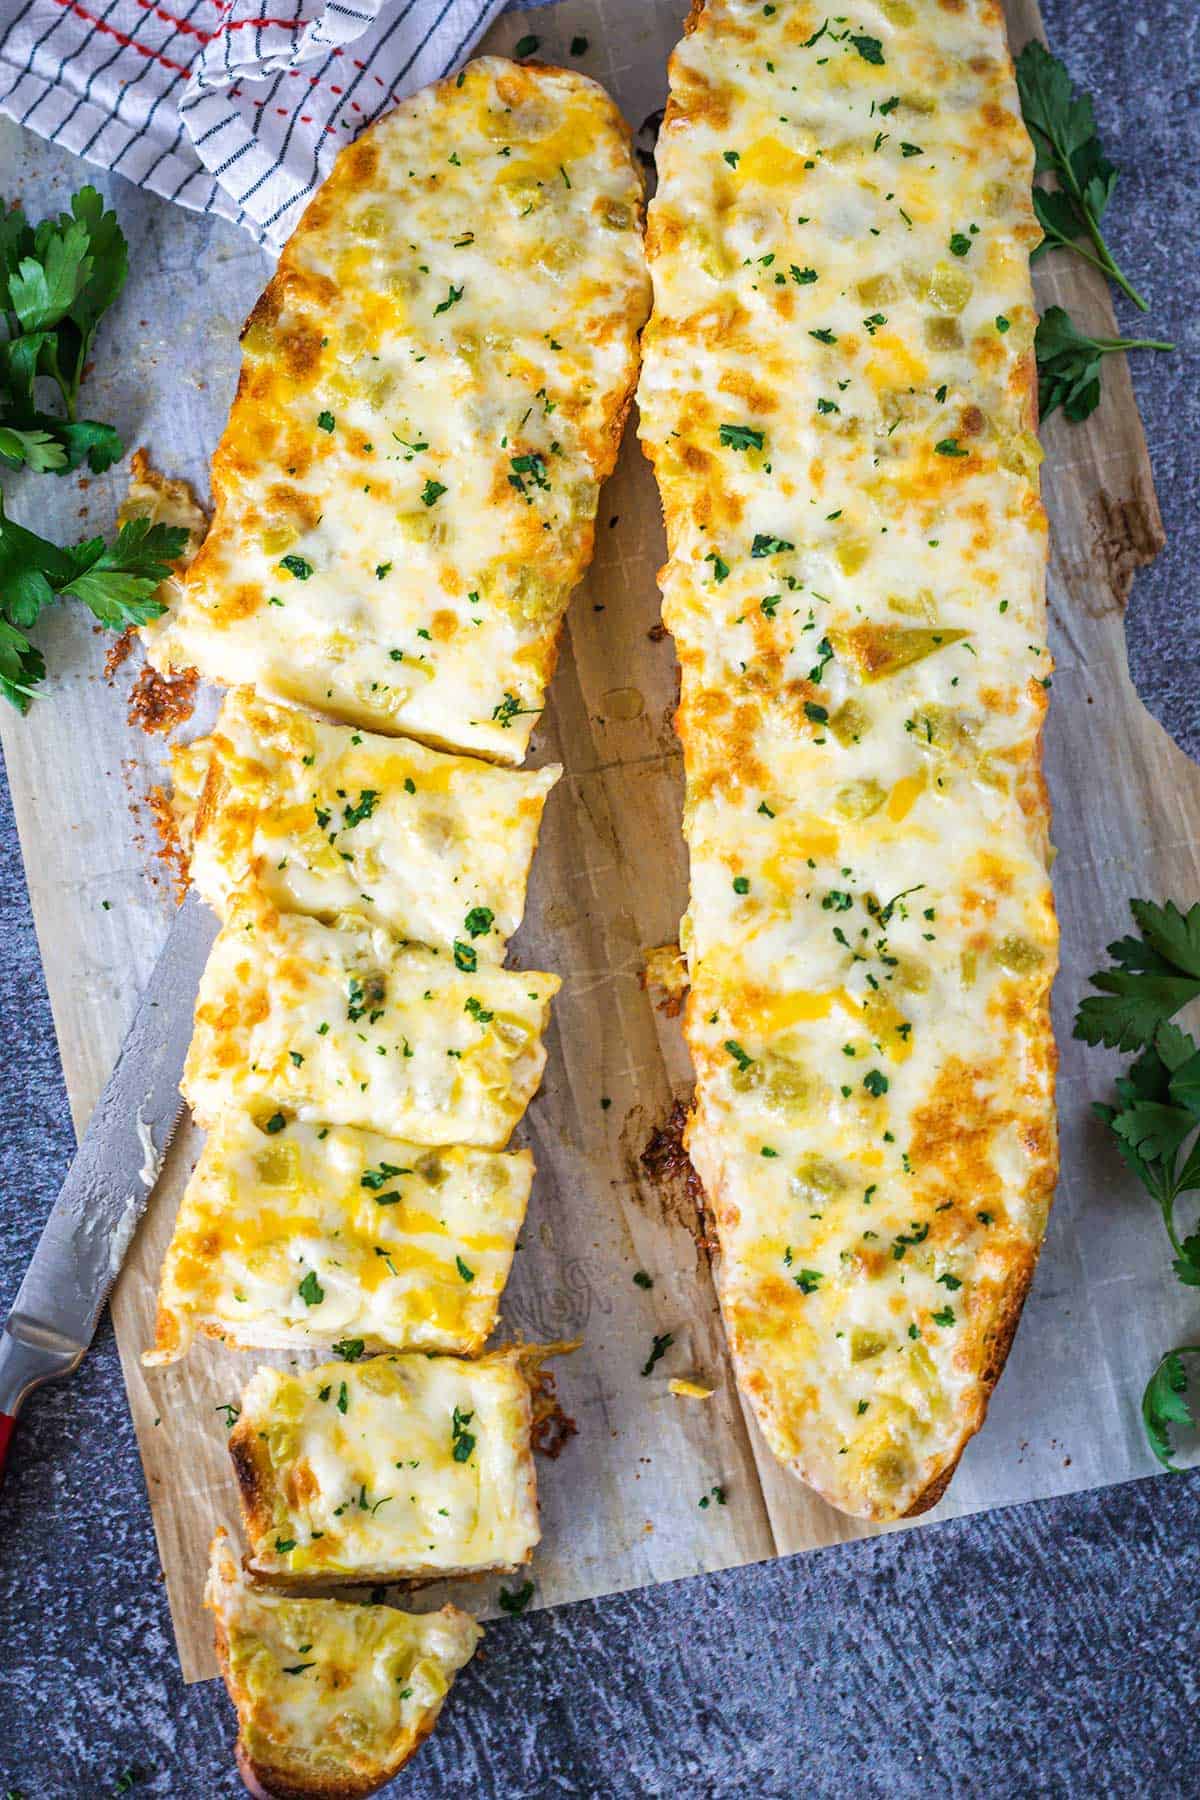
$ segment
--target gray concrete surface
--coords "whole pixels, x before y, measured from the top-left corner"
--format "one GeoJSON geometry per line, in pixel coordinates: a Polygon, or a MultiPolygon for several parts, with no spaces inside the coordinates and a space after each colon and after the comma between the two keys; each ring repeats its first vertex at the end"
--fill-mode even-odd
{"type": "MultiPolygon", "coordinates": [[[[462,1677],[438,1733],[395,1788],[413,1800],[538,1800],[551,1796],[855,1796],[1198,1795],[1200,1476],[1151,1481],[572,1608],[491,1628],[485,1650],[462,1677]]],[[[218,1685],[182,1688],[177,1671],[142,1479],[108,1322],[73,1382],[43,1391],[29,1407],[0,1509],[0,1784],[30,1800],[102,1800],[131,1769],[134,1796],[205,1800],[241,1792],[230,1761],[231,1715],[218,1685]]],[[[1042,0],[1052,41],[1095,97],[1104,138],[1124,171],[1112,211],[1111,242],[1151,299],[1155,331],[1179,342],[1179,355],[1137,360],[1134,371],[1169,540],[1162,558],[1136,581],[1128,625],[1131,667],[1145,701],[1190,754],[1200,755],[1194,586],[1199,576],[1200,280],[1195,228],[1200,205],[1200,14],[1191,0],[1042,0]]],[[[6,1050],[0,1098],[0,1297],[11,1296],[72,1147],[69,1121],[7,793],[0,793],[0,1038],[6,1050]]]]}

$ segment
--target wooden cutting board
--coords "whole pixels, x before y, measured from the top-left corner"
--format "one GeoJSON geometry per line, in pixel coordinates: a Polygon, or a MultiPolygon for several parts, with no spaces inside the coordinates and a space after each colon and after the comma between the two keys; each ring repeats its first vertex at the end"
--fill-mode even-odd
{"type": "MultiPolygon", "coordinates": [[[[671,725],[677,677],[670,639],[659,638],[656,569],[665,556],[656,490],[630,429],[619,468],[602,497],[595,567],[570,605],[562,659],[533,760],[561,759],[568,772],[550,802],[515,960],[562,972],[545,1083],[519,1137],[534,1148],[539,1174],[503,1317],[508,1333],[585,1339],[558,1379],[579,1435],[540,1471],[545,1537],[535,1563],[536,1605],[554,1604],[827,1545],[872,1529],[841,1517],[778,1469],[740,1404],[726,1359],[708,1263],[695,1238],[695,1206],[679,1179],[650,1177],[641,1154],[690,1082],[677,1021],[657,1010],[641,979],[645,949],[673,940],[686,895],[680,761],[671,725]],[[716,1389],[706,1403],[670,1395],[669,1377],[694,1374],[716,1389]],[[674,1345],[649,1377],[641,1373],[654,1335],[671,1333],[674,1345]],[[698,1504],[718,1484],[727,1503],[698,1504]]],[[[1087,1120],[1086,1095],[1104,1092],[1106,1061],[1069,1040],[1072,1007],[1134,893],[1190,899],[1200,891],[1200,774],[1143,709],[1127,677],[1122,611],[1132,576],[1164,543],[1146,448],[1126,368],[1110,361],[1101,408],[1085,426],[1049,422],[1043,485],[1052,525],[1051,642],[1058,660],[1047,741],[1064,953],[1056,1006],[1062,1049],[1063,1178],[1046,1252],[993,1414],[940,1507],[921,1522],[1149,1473],[1135,1402],[1157,1351],[1177,1328],[1160,1253],[1129,1200],[1128,1183],[1087,1120]]],[[[104,681],[102,641],[73,609],[52,620],[45,647],[57,680],[24,721],[6,709],[0,725],[63,1065],[77,1129],[89,1116],[166,932],[170,886],[147,879],[154,845],[142,798],[160,777],[160,746],[125,723],[129,671],[104,681]]],[[[201,481],[233,389],[238,319],[264,281],[268,264],[245,237],[122,188],[118,202],[134,241],[129,291],[98,357],[90,404],[167,469],[201,481]],[[131,347],[118,375],[101,373],[115,340],[131,347]]],[[[138,1354],[152,1339],[156,1277],[198,1137],[182,1128],[111,1303],[186,1680],[216,1672],[200,1592],[212,1527],[236,1513],[217,1406],[236,1397],[255,1359],[201,1346],[173,1369],[144,1372],[138,1354]]],[[[486,47],[503,52],[533,28],[544,60],[573,61],[608,85],[635,129],[664,103],[666,56],[678,35],[687,0],[569,0],[500,20],[486,47]],[[571,60],[567,45],[579,35],[590,49],[571,60]]],[[[1063,303],[1093,331],[1114,328],[1105,284],[1077,259],[1058,254],[1037,265],[1040,304],[1063,303]]],[[[77,493],[17,486],[16,516],[78,536],[77,493]]],[[[109,528],[122,484],[92,482],[89,528],[109,528]]],[[[1033,0],[1009,0],[1014,49],[1041,28],[1033,0]]],[[[495,1584],[478,1584],[466,1599],[488,1613],[495,1584]]]]}

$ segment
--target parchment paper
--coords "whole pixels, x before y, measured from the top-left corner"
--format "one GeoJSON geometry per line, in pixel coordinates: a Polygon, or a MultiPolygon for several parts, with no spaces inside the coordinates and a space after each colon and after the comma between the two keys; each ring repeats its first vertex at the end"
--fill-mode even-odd
{"type": "MultiPolygon", "coordinates": [[[[640,981],[644,950],[673,939],[686,894],[679,757],[670,722],[677,678],[670,639],[658,640],[655,571],[665,555],[656,490],[630,429],[618,471],[602,496],[596,564],[570,606],[562,659],[532,760],[561,759],[569,772],[550,800],[515,962],[561,971],[546,1080],[517,1140],[532,1144],[539,1174],[503,1312],[506,1330],[539,1338],[583,1335],[584,1348],[557,1368],[561,1401],[580,1429],[559,1459],[539,1465],[545,1538],[533,1568],[539,1607],[817,1547],[864,1533],[780,1472],[743,1413],[727,1365],[706,1256],[695,1241],[695,1208],[682,1183],[649,1180],[639,1156],[690,1080],[677,1022],[658,1011],[640,981]],[[672,1397],[668,1380],[693,1375],[716,1389],[708,1402],[672,1397]],[[640,1374],[656,1333],[675,1341],[649,1377],[640,1374]],[[728,1503],[698,1505],[719,1484],[728,1503]]],[[[1044,1255],[992,1413],[940,1506],[919,1523],[1153,1473],[1136,1414],[1141,1388],[1160,1350],[1185,1335],[1188,1297],[1170,1278],[1160,1231],[1089,1115],[1088,1100],[1106,1094],[1113,1060],[1070,1040],[1073,1008],[1106,943],[1124,928],[1129,894],[1190,900],[1200,893],[1200,774],[1143,709],[1128,681],[1121,611],[1133,571],[1163,540],[1139,418],[1121,359],[1109,361],[1102,407],[1086,426],[1049,422],[1044,480],[1052,527],[1051,642],[1058,660],[1046,747],[1059,855],[1054,874],[1064,938],[1057,995],[1063,1174],[1044,1255]]],[[[165,934],[171,906],[168,881],[150,882],[154,836],[141,799],[159,778],[159,744],[125,724],[125,702],[137,658],[107,684],[100,671],[107,645],[77,609],[64,609],[40,635],[55,678],[24,721],[5,708],[0,726],[75,1125],[86,1122],[165,934]]],[[[130,285],[97,348],[87,405],[201,490],[237,376],[237,327],[268,276],[268,260],[233,228],[176,211],[119,183],[113,190],[132,245],[130,285]]],[[[147,1374],[136,1359],[151,1338],[156,1275],[198,1139],[189,1127],[180,1133],[112,1303],[185,1678],[215,1672],[200,1591],[212,1525],[235,1514],[217,1404],[235,1398],[256,1359],[199,1345],[184,1364],[147,1374]]],[[[666,57],[678,35],[687,0],[570,0],[500,20],[487,45],[500,52],[535,30],[543,60],[573,62],[608,85],[635,129],[664,102],[666,57]]],[[[46,477],[9,484],[13,515],[64,539],[111,527],[124,482],[118,472],[90,483],[81,520],[76,486],[46,477]]],[[[0,153],[35,217],[82,183],[83,167],[3,126],[0,153]]],[[[1103,282],[1061,253],[1039,264],[1039,301],[1064,303],[1091,330],[1113,329],[1103,282]]],[[[1039,25],[1034,4],[1010,0],[1014,49],[1039,25]]],[[[464,1597],[486,1616],[497,1583],[485,1582],[464,1597]]]]}

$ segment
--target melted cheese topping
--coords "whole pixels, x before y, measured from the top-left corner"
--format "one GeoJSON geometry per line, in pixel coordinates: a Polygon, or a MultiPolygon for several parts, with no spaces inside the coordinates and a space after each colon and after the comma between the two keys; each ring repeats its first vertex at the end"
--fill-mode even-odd
{"type": "Polygon", "coordinates": [[[636,370],[636,337],[648,300],[640,231],[641,185],[621,118],[599,86],[579,74],[485,58],[405,101],[345,149],[302,219],[246,328],[240,389],[212,468],[216,516],[178,606],[144,631],[151,660],[161,669],[196,666],[206,678],[293,700],[365,725],[519,762],[551,671],[561,613],[591,554],[598,486],[611,470],[636,370]]]}
{"type": "Polygon", "coordinates": [[[540,1535],[530,1437],[532,1410],[525,1366],[529,1352],[505,1351],[473,1362],[419,1355],[331,1363],[294,1373],[260,1367],[243,1395],[241,1415],[228,1440],[240,1487],[253,1571],[268,1578],[386,1579],[510,1568],[527,1561],[540,1535]]]}
{"type": "Polygon", "coordinates": [[[222,1671],[239,1720],[239,1746],[262,1779],[272,1773],[314,1785],[322,1781],[344,1793],[348,1785],[390,1780],[432,1728],[456,1673],[469,1661],[483,1634],[472,1617],[450,1606],[419,1616],[388,1607],[284,1596],[253,1586],[240,1571],[221,1530],[214,1539],[205,1602],[214,1614],[222,1671]]]}
{"type": "Polygon", "coordinates": [[[1038,744],[1051,666],[1044,639],[1045,519],[1038,499],[1030,250],[1040,236],[1029,202],[1032,164],[997,5],[868,0],[837,22],[813,6],[711,0],[674,56],[648,240],[655,294],[640,393],[642,429],[662,490],[671,554],[663,574],[664,614],[680,653],[692,894],[682,936],[693,979],[687,1026],[698,1078],[689,1147],[719,1224],[723,1313],[740,1378],[775,1453],[843,1510],[882,1519],[931,1502],[984,1413],[1043,1235],[1054,1178],[1053,1049],[1046,1002],[1057,955],[1038,744]]]}
{"type": "Polygon", "coordinates": [[[214,945],[201,982],[182,1089],[198,1121],[206,1127],[227,1109],[372,1128],[428,1146],[458,1143],[501,1149],[537,1088],[546,1059],[542,1040],[551,998],[560,985],[557,976],[483,965],[470,944],[457,944],[452,955],[402,942],[352,919],[335,929],[298,915],[282,915],[239,896],[214,945]]]}
{"type": "Polygon", "coordinates": [[[240,688],[226,697],[213,735],[173,752],[174,803],[198,891],[224,917],[234,890],[251,888],[274,907],[327,919],[352,911],[404,938],[449,951],[458,939],[474,949],[479,960],[499,964],[523,913],[526,883],[546,796],[561,772],[558,767],[518,772],[318,720],[293,708],[275,706],[240,688]]]}
{"type": "Polygon", "coordinates": [[[182,1199],[161,1277],[155,1349],[142,1358],[149,1366],[171,1362],[185,1354],[197,1329],[241,1347],[331,1344],[339,1338],[368,1348],[476,1352],[493,1329],[529,1194],[534,1165],[528,1152],[507,1156],[460,1147],[432,1150],[370,1132],[290,1121],[269,1132],[244,1112],[218,1118],[182,1199]]]}

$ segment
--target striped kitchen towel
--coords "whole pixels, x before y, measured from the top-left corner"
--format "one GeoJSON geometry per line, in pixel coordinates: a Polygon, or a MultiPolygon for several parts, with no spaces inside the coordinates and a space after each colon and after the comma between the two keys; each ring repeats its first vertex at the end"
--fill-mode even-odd
{"type": "Polygon", "coordinates": [[[396,101],[456,68],[503,5],[505,0],[0,0],[0,111],[42,136],[179,204],[237,221],[272,248],[283,243],[339,149],[396,101]]]}

